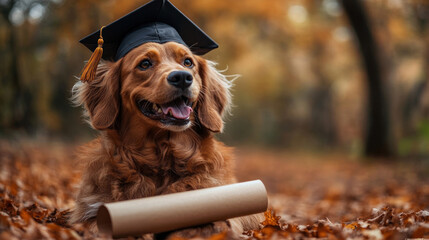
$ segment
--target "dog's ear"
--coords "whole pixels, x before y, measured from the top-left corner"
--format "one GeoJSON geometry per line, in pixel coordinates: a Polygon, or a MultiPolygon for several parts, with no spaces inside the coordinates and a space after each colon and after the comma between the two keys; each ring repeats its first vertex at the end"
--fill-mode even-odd
{"type": "Polygon", "coordinates": [[[114,129],[116,120],[120,111],[120,84],[121,64],[122,60],[120,60],[115,63],[110,63],[100,64],[96,76],[94,80],[83,84],[85,86],[81,94],[81,100],[84,105],[90,120],[90,124],[94,129],[101,130],[114,129]]]}
{"type": "Polygon", "coordinates": [[[196,111],[199,122],[206,128],[213,132],[222,132],[223,128],[223,120],[222,118],[225,111],[229,108],[231,99],[229,88],[230,84],[224,75],[217,71],[214,66],[215,64],[200,57],[196,56],[198,62],[199,74],[202,80],[202,87],[196,107],[196,111]]]}

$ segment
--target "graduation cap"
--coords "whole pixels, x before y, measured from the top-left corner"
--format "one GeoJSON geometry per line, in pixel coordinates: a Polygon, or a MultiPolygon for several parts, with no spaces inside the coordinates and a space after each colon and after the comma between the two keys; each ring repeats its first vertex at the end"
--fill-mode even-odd
{"type": "Polygon", "coordinates": [[[196,25],[167,0],[154,0],[139,8],[108,25],[80,40],[80,42],[93,52],[91,57],[82,71],[81,77],[81,81],[86,81],[94,79],[97,66],[101,58],[108,60],[115,61],[120,59],[125,56],[128,52],[144,43],[151,42],[159,43],[176,42],[187,46],[195,54],[202,55],[218,47],[216,43],[196,25]]]}

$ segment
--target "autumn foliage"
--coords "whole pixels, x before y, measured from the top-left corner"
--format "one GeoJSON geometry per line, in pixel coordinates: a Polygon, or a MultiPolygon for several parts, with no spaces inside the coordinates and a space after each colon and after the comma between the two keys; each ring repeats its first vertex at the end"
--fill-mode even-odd
{"type": "MultiPolygon", "coordinates": [[[[304,0],[300,1],[280,0],[261,1],[257,0],[236,1],[226,0],[170,0],[177,7],[215,40],[221,46],[204,57],[219,63],[219,69],[228,69],[227,74],[241,74],[233,89],[234,103],[233,115],[229,117],[223,141],[293,147],[340,148],[357,154],[362,153],[365,137],[368,89],[360,52],[354,31],[339,0],[304,0]]],[[[70,104],[70,92],[90,53],[78,40],[149,1],[91,0],[2,0],[0,4],[0,52],[1,60],[0,77],[2,84],[0,91],[0,135],[8,137],[19,131],[34,135],[60,136],[69,139],[80,139],[85,136],[89,138],[91,134],[86,126],[82,124],[81,111],[70,104]]],[[[386,76],[382,89],[388,93],[388,105],[382,109],[392,109],[390,124],[393,130],[389,137],[393,143],[398,145],[398,155],[428,154],[429,128],[428,116],[429,96],[427,87],[429,59],[429,2],[424,0],[368,0],[363,2],[378,44],[376,48],[386,76]]]]}
{"type": "Polygon", "coordinates": [[[265,213],[266,219],[262,224],[262,229],[251,231],[246,233],[250,238],[257,239],[265,239],[290,238],[294,239],[313,238],[343,239],[352,238],[377,239],[392,239],[421,238],[428,237],[429,233],[429,227],[427,224],[429,221],[429,211],[422,210],[417,212],[399,213],[394,213],[395,209],[391,207],[386,207],[380,210],[376,209],[371,215],[349,223],[334,223],[328,220],[320,220],[313,224],[305,225],[299,225],[291,222],[287,223],[281,223],[279,218],[272,210],[265,213]]]}
{"type": "MultiPolygon", "coordinates": [[[[245,149],[237,152],[238,159],[237,173],[241,181],[258,178],[262,178],[268,189],[271,209],[265,213],[265,220],[260,224],[260,228],[242,234],[244,239],[276,239],[280,238],[295,239],[317,238],[330,239],[386,239],[429,238],[429,189],[427,172],[422,166],[416,167],[394,164],[363,164],[343,156],[330,156],[320,157],[323,161],[302,154],[250,151],[245,149]]],[[[13,144],[0,141],[0,239],[91,239],[99,236],[80,225],[70,226],[67,222],[68,216],[74,205],[74,196],[80,176],[76,162],[73,157],[74,148],[59,144],[42,144],[29,143],[13,144]]],[[[226,232],[209,237],[213,240],[228,239],[232,235],[226,232]]]]}

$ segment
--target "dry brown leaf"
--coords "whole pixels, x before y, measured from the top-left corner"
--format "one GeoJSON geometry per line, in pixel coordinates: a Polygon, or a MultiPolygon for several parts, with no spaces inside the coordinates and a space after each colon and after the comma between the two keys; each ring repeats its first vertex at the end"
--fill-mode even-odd
{"type": "Polygon", "coordinates": [[[10,216],[12,217],[17,215],[18,211],[18,207],[13,204],[12,200],[8,199],[0,199],[0,211],[2,211],[6,213],[10,216]]]}
{"type": "MultiPolygon", "coordinates": [[[[415,178],[402,177],[394,174],[396,170],[389,166],[380,167],[337,162],[333,164],[326,162],[300,166],[278,161],[260,163],[261,156],[250,155],[245,159],[252,162],[244,167],[253,167],[253,171],[260,171],[261,176],[269,173],[264,182],[269,189],[278,189],[275,193],[282,194],[279,203],[275,207],[277,211],[270,210],[265,213],[265,219],[261,224],[261,229],[256,229],[246,232],[243,239],[301,239],[310,238],[339,239],[382,238],[386,239],[429,238],[429,212],[426,208],[429,197],[429,187],[427,187],[427,177],[415,178]],[[292,180],[298,184],[284,187],[285,182],[292,180]]],[[[0,225],[0,239],[81,239],[108,238],[92,232],[86,227],[80,224],[69,226],[67,222],[70,213],[68,209],[73,207],[75,186],[80,180],[79,174],[69,170],[74,166],[66,151],[54,154],[51,149],[33,149],[25,146],[13,151],[3,149],[0,144],[0,225]]],[[[227,232],[210,236],[211,240],[229,239],[227,232]]],[[[414,174],[413,170],[405,174],[414,174]]],[[[244,168],[240,171],[251,171],[244,168]]],[[[265,160],[269,161],[264,153],[265,160]]]]}
{"type": "Polygon", "coordinates": [[[274,210],[271,209],[264,212],[265,219],[262,223],[262,225],[267,226],[275,226],[280,227],[280,225],[279,221],[281,217],[276,215],[274,211],[274,210]]]}

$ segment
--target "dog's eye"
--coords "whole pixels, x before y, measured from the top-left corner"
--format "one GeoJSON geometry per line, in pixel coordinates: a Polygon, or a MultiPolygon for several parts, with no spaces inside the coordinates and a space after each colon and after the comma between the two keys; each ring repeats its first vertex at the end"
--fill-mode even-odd
{"type": "Polygon", "coordinates": [[[184,66],[189,68],[193,67],[193,63],[191,59],[189,58],[187,58],[185,59],[183,65],[184,63],[184,66]]]}
{"type": "Polygon", "coordinates": [[[148,59],[144,59],[143,62],[142,60],[138,67],[142,70],[145,70],[151,67],[152,66],[152,62],[148,59]]]}

